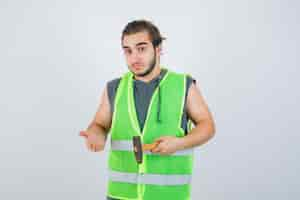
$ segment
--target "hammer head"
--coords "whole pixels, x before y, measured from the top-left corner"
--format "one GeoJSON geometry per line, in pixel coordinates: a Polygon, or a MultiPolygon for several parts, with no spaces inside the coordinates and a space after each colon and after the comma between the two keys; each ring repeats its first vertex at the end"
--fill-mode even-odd
{"type": "Polygon", "coordinates": [[[136,160],[138,164],[141,164],[143,160],[143,150],[142,146],[141,137],[139,136],[133,136],[133,148],[136,160]]]}

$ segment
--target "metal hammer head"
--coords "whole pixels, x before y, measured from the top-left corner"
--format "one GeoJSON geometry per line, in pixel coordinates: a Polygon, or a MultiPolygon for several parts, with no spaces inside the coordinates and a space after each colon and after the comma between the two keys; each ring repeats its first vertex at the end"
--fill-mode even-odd
{"type": "Polygon", "coordinates": [[[133,148],[136,160],[138,164],[141,164],[143,160],[143,150],[142,146],[141,137],[139,136],[133,136],[133,148]]]}

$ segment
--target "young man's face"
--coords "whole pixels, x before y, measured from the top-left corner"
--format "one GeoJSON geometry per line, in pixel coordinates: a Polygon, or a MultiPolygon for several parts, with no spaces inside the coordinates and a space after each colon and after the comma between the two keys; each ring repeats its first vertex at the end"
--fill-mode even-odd
{"type": "Polygon", "coordinates": [[[126,59],[127,64],[129,68],[129,70],[137,76],[144,76],[151,72],[152,70],[155,66],[157,62],[157,58],[158,48],[154,48],[147,32],[140,32],[133,34],[129,35],[125,35],[122,42],[122,45],[126,59]]]}

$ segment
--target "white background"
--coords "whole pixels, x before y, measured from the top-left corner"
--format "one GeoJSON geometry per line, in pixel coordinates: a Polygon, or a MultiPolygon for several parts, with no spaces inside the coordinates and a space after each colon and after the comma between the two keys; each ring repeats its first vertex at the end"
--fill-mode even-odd
{"type": "Polygon", "coordinates": [[[204,145],[197,148],[195,158],[192,199],[227,200],[266,200],[299,199],[299,171],[300,167],[299,156],[299,69],[299,14],[300,4],[295,0],[269,0],[180,1],[77,1],[0,0],[0,102],[1,133],[0,144],[0,199],[11,200],[27,199],[36,200],[70,199],[74,200],[97,199],[104,199],[106,191],[107,171],[107,153],[109,146],[102,153],[91,153],[86,150],[83,139],[78,136],[79,131],[86,128],[98,106],[101,92],[109,80],[119,77],[127,68],[121,49],[120,38],[122,29],[131,20],[143,18],[153,21],[167,39],[164,45],[163,65],[174,71],[190,73],[197,81],[215,119],[217,131],[215,137],[204,145]]]}

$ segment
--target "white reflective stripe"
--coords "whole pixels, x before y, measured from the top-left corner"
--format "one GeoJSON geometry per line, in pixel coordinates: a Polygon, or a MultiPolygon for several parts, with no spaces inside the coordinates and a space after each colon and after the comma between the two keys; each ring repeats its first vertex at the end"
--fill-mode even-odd
{"type": "MultiPolygon", "coordinates": [[[[111,148],[112,150],[127,151],[133,151],[133,143],[132,141],[124,140],[111,140],[111,148]]],[[[189,148],[189,149],[180,150],[175,152],[175,153],[169,155],[189,155],[193,154],[194,149],[193,148],[189,148]]],[[[149,151],[145,151],[144,153],[149,155],[150,154],[156,154],[158,153],[153,153],[149,151]]]]}
{"type": "Polygon", "coordinates": [[[116,140],[111,140],[111,149],[113,150],[128,151],[133,151],[133,143],[132,141],[122,140],[114,141],[116,140]]]}
{"type": "MultiPolygon", "coordinates": [[[[193,154],[193,149],[185,149],[183,150],[179,150],[175,152],[172,154],[169,155],[189,155],[193,154]]],[[[143,153],[148,154],[156,154],[158,153],[153,153],[149,151],[146,151],[143,153]]]]}
{"type": "Polygon", "coordinates": [[[190,184],[191,182],[191,175],[185,175],[187,174],[179,175],[180,174],[173,175],[167,174],[169,175],[159,174],[146,174],[128,173],[113,171],[109,171],[109,178],[111,181],[120,182],[130,183],[141,184],[163,185],[179,185],[190,184]]]}

